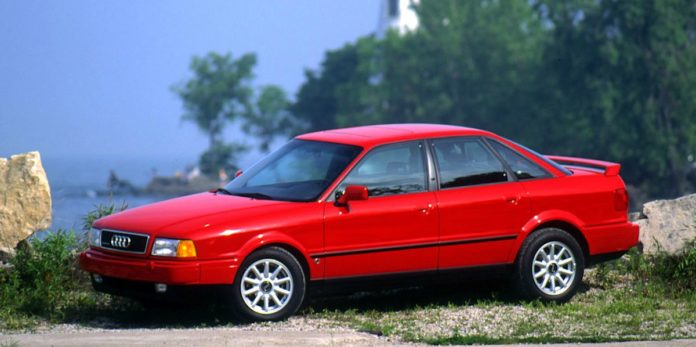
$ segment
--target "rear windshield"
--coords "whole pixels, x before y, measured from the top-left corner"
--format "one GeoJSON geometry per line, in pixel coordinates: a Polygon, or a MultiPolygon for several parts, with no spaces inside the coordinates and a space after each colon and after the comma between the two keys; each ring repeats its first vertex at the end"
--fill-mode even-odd
{"type": "Polygon", "coordinates": [[[572,175],[572,171],[547,158],[546,156],[542,155],[531,149],[525,146],[515,142],[508,139],[506,139],[510,142],[522,148],[528,152],[533,155],[552,166],[562,172],[566,175],[572,175]]]}

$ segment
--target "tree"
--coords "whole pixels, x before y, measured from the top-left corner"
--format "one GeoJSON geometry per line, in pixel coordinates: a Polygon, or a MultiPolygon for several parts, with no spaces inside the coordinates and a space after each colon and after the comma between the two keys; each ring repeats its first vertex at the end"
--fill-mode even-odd
{"type": "Polygon", "coordinates": [[[318,130],[340,126],[395,122],[420,122],[443,123],[477,126],[504,133],[510,133],[521,128],[515,124],[529,113],[528,98],[533,95],[532,76],[539,67],[545,36],[539,14],[524,1],[423,1],[417,9],[421,25],[416,32],[404,35],[392,32],[383,40],[365,36],[355,43],[327,53],[319,71],[310,71],[291,108],[295,117],[306,122],[307,130],[318,130]]]}
{"type": "Polygon", "coordinates": [[[291,135],[290,126],[293,124],[288,111],[289,103],[285,91],[278,86],[270,85],[262,88],[260,94],[255,103],[255,110],[246,115],[242,128],[246,133],[254,136],[260,141],[259,146],[262,151],[268,151],[271,142],[279,135],[291,135]]]}
{"type": "MultiPolygon", "coordinates": [[[[356,44],[348,44],[343,47],[326,53],[320,69],[316,71],[308,70],[304,72],[306,80],[302,85],[297,93],[296,100],[289,108],[295,120],[294,133],[331,129],[338,127],[337,114],[339,110],[339,89],[355,79],[359,61],[358,50],[356,44]]],[[[369,37],[359,40],[371,40],[373,39],[369,37]]]]}
{"type": "Polygon", "coordinates": [[[203,57],[194,57],[190,65],[194,76],[181,86],[173,86],[173,91],[181,98],[186,113],[182,116],[183,120],[194,122],[200,130],[208,135],[209,143],[209,148],[201,158],[201,164],[202,172],[209,175],[216,175],[218,169],[228,166],[235,155],[243,151],[245,147],[238,144],[225,144],[222,135],[227,124],[252,112],[252,106],[251,99],[254,91],[250,85],[253,78],[252,70],[256,63],[256,56],[252,54],[245,54],[235,61],[230,53],[222,55],[212,52],[203,57]]]}
{"type": "Polygon", "coordinates": [[[221,168],[227,172],[234,172],[238,167],[234,164],[237,160],[240,153],[242,153],[249,148],[243,144],[216,142],[213,146],[205,151],[199,158],[199,166],[202,173],[216,178],[221,168]]]}
{"type": "Polygon", "coordinates": [[[560,130],[550,138],[544,147],[564,148],[573,155],[605,158],[623,163],[622,175],[627,182],[640,187],[651,195],[660,197],[680,195],[690,190],[696,182],[688,183],[689,156],[696,151],[696,2],[692,0],[647,0],[636,2],[610,1],[592,2],[572,1],[543,4],[548,10],[548,17],[554,28],[554,38],[546,50],[545,61],[548,68],[543,83],[545,96],[540,121],[560,123],[573,130],[572,138],[560,130]]]}

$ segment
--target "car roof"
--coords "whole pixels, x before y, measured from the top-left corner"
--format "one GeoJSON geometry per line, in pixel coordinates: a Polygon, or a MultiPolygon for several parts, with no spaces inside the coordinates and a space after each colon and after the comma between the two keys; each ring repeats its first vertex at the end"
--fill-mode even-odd
{"type": "Polygon", "coordinates": [[[361,146],[367,148],[389,143],[427,138],[472,135],[480,135],[495,136],[491,133],[483,130],[472,128],[450,125],[428,124],[381,124],[379,125],[372,125],[328,130],[309,133],[297,136],[297,139],[329,142],[361,146]]]}

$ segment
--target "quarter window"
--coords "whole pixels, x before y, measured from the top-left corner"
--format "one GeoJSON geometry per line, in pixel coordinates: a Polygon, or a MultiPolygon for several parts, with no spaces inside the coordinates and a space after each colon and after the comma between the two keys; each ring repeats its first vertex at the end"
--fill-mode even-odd
{"type": "Polygon", "coordinates": [[[367,187],[369,196],[381,196],[424,191],[426,186],[426,179],[423,150],[422,145],[418,142],[409,142],[382,146],[372,150],[359,162],[338,188],[342,191],[349,185],[361,185],[367,187]]]}
{"type": "Polygon", "coordinates": [[[519,181],[520,180],[531,179],[545,177],[549,176],[546,171],[519,153],[504,145],[494,140],[489,140],[489,142],[494,149],[496,151],[500,154],[510,167],[519,181]]]}
{"type": "Polygon", "coordinates": [[[437,139],[432,142],[437,163],[440,175],[440,188],[448,188],[503,182],[508,181],[508,175],[503,165],[489,149],[478,138],[448,138],[446,139],[437,139]]]}

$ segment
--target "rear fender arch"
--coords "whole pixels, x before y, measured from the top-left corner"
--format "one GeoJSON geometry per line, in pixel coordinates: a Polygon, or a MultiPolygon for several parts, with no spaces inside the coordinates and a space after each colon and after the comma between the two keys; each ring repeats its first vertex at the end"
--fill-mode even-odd
{"type": "Polygon", "coordinates": [[[566,211],[558,210],[548,210],[534,216],[528,221],[524,225],[520,231],[516,240],[508,257],[508,262],[513,263],[517,260],[518,254],[521,247],[524,242],[531,233],[546,227],[554,227],[562,229],[570,234],[577,240],[583,250],[583,252],[586,260],[589,255],[589,247],[586,238],[582,232],[582,228],[584,224],[578,217],[566,211]]]}

